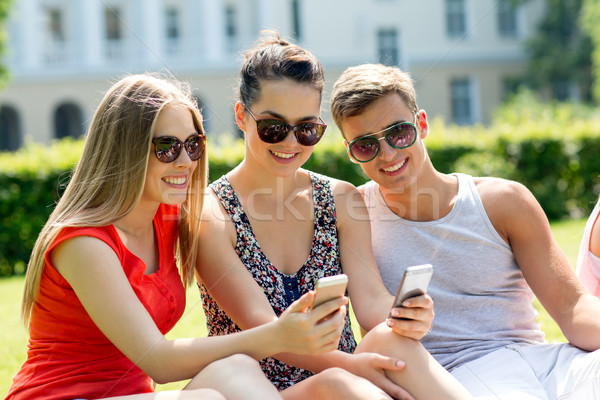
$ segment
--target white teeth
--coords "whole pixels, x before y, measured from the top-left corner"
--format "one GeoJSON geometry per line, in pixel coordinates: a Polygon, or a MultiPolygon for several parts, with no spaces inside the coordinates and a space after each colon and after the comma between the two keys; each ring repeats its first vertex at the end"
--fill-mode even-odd
{"type": "Polygon", "coordinates": [[[406,159],[401,163],[399,163],[393,166],[388,168],[384,168],[383,171],[388,172],[393,172],[401,168],[406,163],[406,159]]]}
{"type": "Polygon", "coordinates": [[[185,184],[187,180],[186,177],[168,177],[163,180],[167,183],[176,185],[180,185],[185,184]]]}
{"type": "Polygon", "coordinates": [[[274,155],[280,158],[288,159],[293,157],[294,155],[295,157],[295,153],[282,153],[274,151],[271,151],[274,155]]]}

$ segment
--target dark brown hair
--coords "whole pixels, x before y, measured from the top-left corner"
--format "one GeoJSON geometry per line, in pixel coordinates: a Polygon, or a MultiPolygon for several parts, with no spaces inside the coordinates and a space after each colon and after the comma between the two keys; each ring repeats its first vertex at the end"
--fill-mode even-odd
{"type": "Polygon", "coordinates": [[[239,100],[245,105],[249,107],[260,97],[261,82],[281,80],[287,78],[297,82],[309,84],[322,93],[324,82],[324,73],[322,65],[314,55],[308,51],[283,39],[275,31],[264,31],[261,38],[256,42],[255,46],[247,52],[240,73],[239,100]]]}

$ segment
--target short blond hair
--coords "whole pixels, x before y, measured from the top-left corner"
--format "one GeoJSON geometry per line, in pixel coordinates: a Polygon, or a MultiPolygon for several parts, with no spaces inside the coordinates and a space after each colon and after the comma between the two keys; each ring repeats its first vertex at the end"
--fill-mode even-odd
{"type": "Polygon", "coordinates": [[[341,123],[347,118],[361,114],[369,105],[378,99],[390,93],[396,93],[400,96],[412,113],[416,114],[418,109],[415,90],[410,75],[396,67],[385,66],[381,64],[365,64],[347,68],[336,81],[333,88],[330,102],[332,115],[336,124],[341,130],[341,123]]]}

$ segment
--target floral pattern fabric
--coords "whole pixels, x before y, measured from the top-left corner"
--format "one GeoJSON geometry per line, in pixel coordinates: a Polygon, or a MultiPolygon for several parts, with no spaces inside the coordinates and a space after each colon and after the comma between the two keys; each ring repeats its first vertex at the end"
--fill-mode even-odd
{"type": "MultiPolygon", "coordinates": [[[[336,223],[335,203],[328,178],[309,171],[312,187],[315,217],[313,242],[308,259],[298,272],[292,275],[282,274],[269,260],[262,251],[253,232],[250,222],[233,188],[225,176],[210,185],[235,225],[237,236],[235,251],[242,262],[263,290],[273,309],[278,316],[294,301],[309,290],[313,290],[317,281],[320,277],[336,275],[342,273],[336,223]]],[[[222,335],[240,331],[240,329],[219,306],[210,295],[204,284],[199,284],[209,335],[222,335]]],[[[260,362],[264,373],[278,389],[282,390],[312,375],[310,371],[294,367],[276,359],[269,357],[260,362]]],[[[338,350],[352,353],[357,346],[351,330],[349,316],[347,315],[338,350]]]]}

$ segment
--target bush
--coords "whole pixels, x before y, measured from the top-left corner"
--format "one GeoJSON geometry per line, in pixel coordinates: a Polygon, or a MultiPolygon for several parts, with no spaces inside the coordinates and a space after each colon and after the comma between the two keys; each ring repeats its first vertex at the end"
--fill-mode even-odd
{"type": "Polygon", "coordinates": [[[30,144],[20,151],[13,153],[0,153],[0,276],[7,276],[24,273],[25,267],[38,234],[51,212],[61,192],[61,185],[67,182],[70,170],[76,163],[81,153],[83,142],[70,139],[66,139],[47,147],[37,144],[30,144]]]}
{"type": "MultiPolygon", "coordinates": [[[[458,171],[477,176],[496,176],[519,181],[532,191],[551,220],[585,216],[589,214],[600,192],[600,119],[593,111],[569,106],[532,104],[530,108],[523,105],[524,100],[535,103],[535,99],[519,97],[512,106],[501,109],[492,126],[488,128],[479,126],[467,127],[448,126],[441,120],[432,121],[429,137],[425,141],[431,160],[439,171],[447,173],[458,171]]],[[[83,141],[66,139],[46,146],[30,144],[18,152],[0,154],[0,276],[22,274],[39,231],[48,217],[81,152],[83,141]]],[[[305,166],[308,169],[359,185],[368,180],[359,166],[349,161],[339,133],[332,126],[305,166]]],[[[244,158],[244,141],[229,139],[215,140],[209,137],[210,178],[211,182],[232,169],[244,158]]]]}

